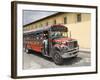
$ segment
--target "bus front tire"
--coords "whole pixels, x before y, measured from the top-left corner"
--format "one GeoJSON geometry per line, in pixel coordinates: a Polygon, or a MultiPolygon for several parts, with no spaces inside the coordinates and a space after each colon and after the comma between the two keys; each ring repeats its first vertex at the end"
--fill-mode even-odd
{"type": "Polygon", "coordinates": [[[78,55],[76,55],[71,58],[77,58],[78,55]]]}
{"type": "Polygon", "coordinates": [[[63,63],[63,59],[59,53],[61,53],[57,51],[53,53],[52,58],[55,64],[60,65],[64,64],[63,63]]]}

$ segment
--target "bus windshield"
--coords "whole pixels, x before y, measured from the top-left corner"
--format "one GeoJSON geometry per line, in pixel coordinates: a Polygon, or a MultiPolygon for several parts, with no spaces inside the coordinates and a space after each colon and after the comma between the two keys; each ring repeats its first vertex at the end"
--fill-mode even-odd
{"type": "Polygon", "coordinates": [[[68,32],[66,32],[54,31],[55,32],[51,32],[50,37],[53,38],[59,38],[64,37],[68,37],[68,32]]]}

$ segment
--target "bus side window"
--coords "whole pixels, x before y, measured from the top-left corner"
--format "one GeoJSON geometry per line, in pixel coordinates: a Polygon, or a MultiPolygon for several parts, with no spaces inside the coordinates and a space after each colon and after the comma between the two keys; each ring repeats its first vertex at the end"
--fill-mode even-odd
{"type": "Polygon", "coordinates": [[[40,35],[38,35],[38,39],[37,42],[38,40],[38,45],[40,45],[40,35]]]}
{"type": "Polygon", "coordinates": [[[35,36],[35,43],[37,46],[37,36],[35,36]]]}
{"type": "Polygon", "coordinates": [[[33,35],[33,39],[32,41],[34,44],[34,39],[35,39],[33,35]]]}
{"type": "Polygon", "coordinates": [[[35,46],[36,44],[36,37],[35,35],[34,40],[35,46]]]}
{"type": "Polygon", "coordinates": [[[42,35],[44,34],[40,34],[40,38],[39,43],[41,47],[42,45],[43,36],[42,35]]]}
{"type": "Polygon", "coordinates": [[[43,34],[41,34],[41,40],[43,40],[43,34]]]}

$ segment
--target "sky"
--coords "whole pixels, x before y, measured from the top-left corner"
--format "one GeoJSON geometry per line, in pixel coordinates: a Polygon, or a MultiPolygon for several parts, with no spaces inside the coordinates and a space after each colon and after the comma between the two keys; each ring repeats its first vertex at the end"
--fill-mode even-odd
{"type": "Polygon", "coordinates": [[[58,12],[46,11],[40,11],[28,10],[24,10],[23,13],[23,25],[28,24],[35,21],[48,16],[54,14],[58,12]]]}

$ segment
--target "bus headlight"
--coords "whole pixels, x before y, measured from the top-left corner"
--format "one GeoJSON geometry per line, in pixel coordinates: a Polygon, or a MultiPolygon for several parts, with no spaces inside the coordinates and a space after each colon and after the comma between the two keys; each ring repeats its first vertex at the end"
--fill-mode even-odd
{"type": "Polygon", "coordinates": [[[66,44],[66,41],[63,41],[62,44],[66,44]]]}

